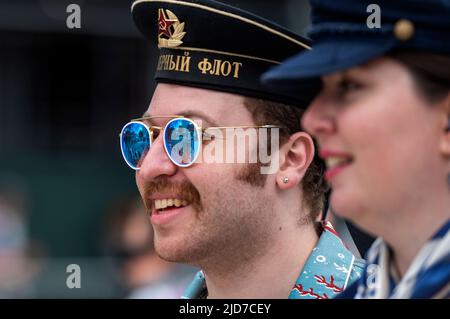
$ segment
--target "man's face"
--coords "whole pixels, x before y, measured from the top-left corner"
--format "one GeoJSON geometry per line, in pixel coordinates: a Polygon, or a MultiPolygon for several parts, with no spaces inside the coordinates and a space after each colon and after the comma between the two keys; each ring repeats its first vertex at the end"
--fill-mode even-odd
{"type": "MultiPolygon", "coordinates": [[[[155,233],[155,248],[159,255],[166,260],[198,265],[208,261],[219,260],[223,257],[229,259],[235,256],[241,260],[256,254],[269,244],[276,216],[271,215],[274,186],[265,182],[266,176],[262,177],[258,166],[250,164],[196,163],[186,168],[178,167],[172,163],[164,149],[162,133],[154,141],[142,163],[141,169],[136,172],[136,182],[142,197],[151,215],[151,220],[155,233]],[[162,210],[155,210],[155,200],[158,207],[170,204],[174,205],[162,210]]],[[[146,116],[159,116],[184,115],[196,121],[201,120],[202,127],[221,126],[237,126],[254,125],[252,117],[245,107],[241,96],[213,91],[169,84],[158,84],[146,116]]],[[[161,118],[154,120],[152,124],[163,127],[170,119],[161,118]]],[[[214,140],[202,143],[205,148],[207,144],[218,142],[214,140]]]]}

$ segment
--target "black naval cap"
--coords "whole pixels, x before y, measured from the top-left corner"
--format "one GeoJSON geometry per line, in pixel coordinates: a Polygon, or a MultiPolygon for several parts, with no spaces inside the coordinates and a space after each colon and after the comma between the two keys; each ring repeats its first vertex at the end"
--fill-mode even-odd
{"type": "Polygon", "coordinates": [[[156,82],[171,83],[227,92],[305,107],[320,87],[320,82],[312,81],[305,85],[307,89],[301,94],[280,93],[266,88],[260,82],[261,75],[271,67],[279,64],[285,59],[301,51],[310,50],[310,40],[295,34],[282,27],[255,15],[219,2],[207,0],[138,0],[132,4],[132,14],[137,27],[159,50],[155,78],[156,82]]]}
{"type": "Polygon", "coordinates": [[[386,0],[310,0],[311,6],[312,26],[308,34],[313,42],[314,49],[310,51],[301,53],[288,59],[281,65],[273,68],[262,76],[262,82],[272,89],[287,91],[301,90],[303,83],[316,77],[347,69],[363,63],[396,49],[400,49],[438,53],[450,54],[450,0],[410,0],[406,1],[386,0]],[[377,29],[376,20],[371,20],[371,14],[378,11],[380,15],[380,23],[377,29]]]}

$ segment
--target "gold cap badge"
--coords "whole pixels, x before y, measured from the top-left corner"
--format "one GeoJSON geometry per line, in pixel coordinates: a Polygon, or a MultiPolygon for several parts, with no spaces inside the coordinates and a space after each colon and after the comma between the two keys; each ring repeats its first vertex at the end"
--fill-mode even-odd
{"type": "Polygon", "coordinates": [[[169,10],[159,9],[158,12],[158,43],[159,47],[175,47],[180,46],[183,42],[182,40],[186,33],[184,30],[185,22],[181,23],[175,14],[169,10]]]}

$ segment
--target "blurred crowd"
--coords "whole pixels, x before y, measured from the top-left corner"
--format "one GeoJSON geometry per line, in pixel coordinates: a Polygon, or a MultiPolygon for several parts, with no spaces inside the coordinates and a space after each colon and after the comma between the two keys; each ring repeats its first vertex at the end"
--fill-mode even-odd
{"type": "MultiPolygon", "coordinates": [[[[166,299],[179,298],[195,273],[197,269],[164,261],[155,252],[153,246],[153,230],[147,214],[138,195],[125,193],[122,197],[105,204],[105,208],[100,225],[97,230],[99,251],[98,256],[84,258],[81,267],[81,281],[90,280],[88,284],[82,284],[80,291],[74,296],[78,298],[89,297],[103,297],[147,299],[162,298],[166,299]],[[84,279],[84,274],[96,274],[84,279]],[[92,259],[96,262],[86,262],[86,259],[92,259]],[[102,277],[97,286],[95,280],[102,277]]],[[[66,265],[72,261],[70,256],[65,258],[65,263],[53,257],[46,251],[45,244],[37,241],[30,236],[29,227],[28,201],[26,189],[7,182],[0,184],[0,298],[72,297],[64,290],[70,290],[65,284],[68,273],[64,275],[66,265]]],[[[74,256],[72,260],[80,260],[79,256],[74,256]]],[[[77,236],[74,232],[66,236],[77,236]]]]}
{"type": "Polygon", "coordinates": [[[111,256],[114,264],[116,279],[124,296],[128,298],[149,299],[160,298],[169,299],[180,298],[185,288],[193,277],[195,270],[186,266],[168,262],[161,259],[154,250],[153,231],[149,218],[140,198],[135,196],[127,196],[119,200],[105,216],[105,233],[103,247],[106,256],[111,256]]]}
{"type": "Polygon", "coordinates": [[[34,257],[33,243],[29,236],[26,223],[27,219],[25,195],[16,188],[1,184],[0,189],[0,297],[5,298],[24,298],[33,296],[33,282],[37,275],[40,265],[34,257]]]}

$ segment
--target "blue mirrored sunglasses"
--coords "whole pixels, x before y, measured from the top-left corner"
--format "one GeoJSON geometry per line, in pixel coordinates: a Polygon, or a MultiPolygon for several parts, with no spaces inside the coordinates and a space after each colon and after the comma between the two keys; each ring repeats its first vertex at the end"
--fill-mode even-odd
{"type": "Polygon", "coordinates": [[[206,130],[215,129],[257,128],[280,128],[273,125],[253,126],[219,127],[210,127],[204,130],[200,127],[191,119],[180,116],[162,116],[150,118],[172,118],[164,127],[148,126],[141,120],[149,120],[150,117],[133,120],[125,125],[120,134],[120,144],[123,157],[126,163],[134,170],[139,170],[145,157],[151,146],[155,138],[163,131],[163,140],[165,151],[172,162],[179,167],[187,167],[193,164],[197,159],[201,150],[203,134],[206,130]]]}
{"type": "Polygon", "coordinates": [[[120,142],[122,154],[126,163],[134,170],[139,170],[144,159],[154,140],[163,129],[163,141],[166,152],[171,161],[176,165],[182,167],[187,167],[193,164],[199,155],[201,146],[201,130],[195,122],[188,118],[177,117],[171,119],[164,128],[156,126],[147,126],[145,123],[138,120],[131,121],[124,126],[120,134],[120,142]]]}

